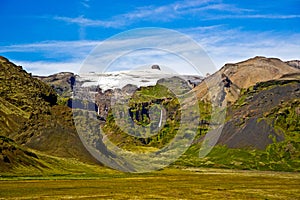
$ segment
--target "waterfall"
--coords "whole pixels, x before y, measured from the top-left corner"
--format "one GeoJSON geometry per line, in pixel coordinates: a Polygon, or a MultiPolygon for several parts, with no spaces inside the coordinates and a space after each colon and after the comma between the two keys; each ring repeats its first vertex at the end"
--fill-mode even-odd
{"type": "Polygon", "coordinates": [[[162,123],[163,112],[161,108],[160,119],[158,127],[161,127],[162,123]]]}

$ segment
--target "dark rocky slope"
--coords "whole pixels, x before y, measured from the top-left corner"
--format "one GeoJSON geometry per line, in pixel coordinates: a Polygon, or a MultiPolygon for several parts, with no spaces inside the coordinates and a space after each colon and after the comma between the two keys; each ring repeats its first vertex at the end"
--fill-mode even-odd
{"type": "MultiPolygon", "coordinates": [[[[284,107],[288,108],[289,103],[295,102],[294,108],[290,108],[291,112],[295,112],[295,110],[300,108],[298,100],[300,99],[300,80],[279,80],[277,81],[273,81],[258,83],[254,86],[244,91],[241,96],[235,104],[229,107],[227,120],[229,119],[225,124],[221,137],[219,139],[219,144],[225,144],[231,148],[252,148],[264,150],[270,144],[274,142],[273,140],[275,137],[277,142],[283,141],[286,137],[285,133],[287,130],[275,127],[275,121],[280,115],[280,113],[276,113],[276,107],[284,108],[284,107]],[[275,115],[277,117],[270,118],[271,115],[275,115]]],[[[300,120],[300,116],[296,116],[295,120],[300,120]]],[[[300,134],[300,130],[298,130],[300,134]]]]}

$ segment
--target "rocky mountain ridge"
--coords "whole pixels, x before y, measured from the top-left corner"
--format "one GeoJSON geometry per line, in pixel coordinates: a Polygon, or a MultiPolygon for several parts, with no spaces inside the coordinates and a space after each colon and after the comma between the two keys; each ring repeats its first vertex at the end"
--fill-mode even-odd
{"type": "Polygon", "coordinates": [[[220,90],[223,90],[225,103],[232,104],[238,99],[241,90],[253,86],[257,83],[262,82],[273,80],[298,80],[300,77],[300,69],[291,66],[277,58],[269,58],[258,56],[244,61],[232,64],[225,64],[220,70],[208,77],[194,89],[200,99],[204,99],[209,101],[212,97],[209,96],[209,90],[213,90],[218,86],[220,90]],[[215,81],[219,82],[221,81],[225,84],[218,85],[215,81]]]}
{"type": "MultiPolygon", "coordinates": [[[[182,81],[180,85],[185,93],[193,92],[198,96],[201,113],[199,124],[198,134],[190,149],[180,162],[184,163],[189,162],[194,165],[207,166],[208,161],[202,162],[191,155],[196,155],[204,135],[209,131],[210,117],[210,101],[213,97],[222,103],[227,101],[227,114],[222,134],[218,141],[216,149],[223,145],[223,148],[236,149],[248,152],[248,148],[261,158],[256,157],[263,165],[259,166],[249,161],[247,167],[255,169],[290,170],[296,169],[297,157],[299,150],[299,136],[300,128],[299,109],[300,105],[299,98],[299,79],[300,69],[275,58],[256,57],[239,63],[226,65],[214,74],[206,78],[193,88],[188,80],[177,77],[159,79],[153,86],[138,87],[134,85],[128,85],[123,88],[103,91],[98,87],[84,87],[91,96],[91,101],[75,101],[71,98],[74,92],[77,76],[72,73],[61,73],[45,77],[34,77],[1,56],[0,61],[0,86],[1,90],[0,105],[0,129],[3,139],[0,157],[0,164],[6,170],[16,165],[28,162],[39,167],[43,167],[39,153],[31,154],[25,152],[39,151],[48,155],[75,159],[89,163],[97,162],[89,153],[83,145],[80,140],[74,124],[72,110],[66,106],[69,101],[59,101],[64,98],[70,99],[73,105],[79,105],[76,110],[86,110],[100,117],[92,122],[98,126],[102,124],[112,140],[122,145],[131,140],[133,146],[127,145],[126,148],[157,148],[167,143],[175,133],[179,126],[180,109],[177,101],[166,88],[158,84],[164,83],[174,87],[174,92],[177,87],[175,83],[182,81]],[[119,94],[135,95],[134,101],[129,99],[131,116],[135,123],[145,126],[149,125],[149,110],[151,106],[157,103],[167,107],[167,115],[170,119],[163,126],[159,134],[149,139],[141,139],[125,136],[113,123],[113,117],[110,113],[111,96],[119,94]],[[219,92],[216,96],[211,95],[208,90],[219,92]],[[162,138],[167,135],[167,139],[162,138]]],[[[227,163],[222,163],[223,167],[235,167],[239,168],[244,166],[227,163]]],[[[223,150],[215,157],[208,158],[217,163],[216,157],[222,155],[223,150]]],[[[100,138],[97,142],[104,148],[100,138]]],[[[219,167],[219,163],[211,166],[219,167]]],[[[235,159],[233,163],[240,163],[235,159]]]]}

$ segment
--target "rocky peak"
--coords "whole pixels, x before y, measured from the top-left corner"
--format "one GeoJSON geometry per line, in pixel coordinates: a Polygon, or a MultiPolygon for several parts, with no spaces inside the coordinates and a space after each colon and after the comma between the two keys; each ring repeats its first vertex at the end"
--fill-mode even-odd
{"type": "MultiPolygon", "coordinates": [[[[213,81],[221,80],[222,84],[226,90],[226,98],[227,102],[234,103],[237,99],[239,97],[240,89],[248,88],[254,85],[259,82],[263,82],[273,80],[279,80],[285,77],[285,79],[295,79],[294,75],[300,73],[299,69],[291,66],[277,58],[269,58],[258,56],[241,62],[225,64],[219,71],[212,75],[206,78],[204,82],[200,83],[195,89],[197,94],[200,99],[205,99],[209,98],[207,87],[207,85],[211,85],[211,87],[217,87],[218,84],[213,81]]],[[[294,64],[298,62],[290,62],[294,64]]]]}
{"type": "Polygon", "coordinates": [[[247,60],[233,64],[227,64],[219,71],[224,74],[234,83],[240,88],[247,88],[254,85],[258,82],[267,81],[281,78],[284,75],[288,74],[299,73],[299,70],[295,68],[292,68],[286,63],[277,58],[268,58],[260,56],[256,56],[258,57],[251,58],[247,60]]]}
{"type": "Polygon", "coordinates": [[[151,69],[154,69],[161,70],[159,66],[160,65],[153,65],[152,64],[151,69]]]}
{"type": "Polygon", "coordinates": [[[284,62],[290,66],[300,69],[300,60],[292,60],[290,61],[289,61],[284,62]]]}

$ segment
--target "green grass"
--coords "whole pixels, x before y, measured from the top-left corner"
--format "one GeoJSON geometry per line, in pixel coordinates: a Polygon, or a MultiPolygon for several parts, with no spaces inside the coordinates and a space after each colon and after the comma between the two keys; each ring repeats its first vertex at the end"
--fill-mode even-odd
{"type": "Polygon", "coordinates": [[[11,180],[0,181],[0,198],[7,199],[32,199],[36,198],[49,199],[81,198],[84,199],[300,199],[299,191],[300,175],[296,173],[283,173],[267,172],[222,170],[198,168],[191,168],[189,169],[167,169],[151,173],[143,174],[131,174],[121,173],[107,174],[104,172],[93,178],[84,176],[80,177],[62,177],[58,178],[54,176],[48,177],[44,177],[44,180],[27,180],[21,177],[17,180],[9,179],[11,180]]]}
{"type": "Polygon", "coordinates": [[[203,158],[200,158],[199,155],[200,144],[194,144],[173,164],[174,166],[207,167],[229,169],[252,170],[260,170],[289,171],[300,172],[300,165],[299,158],[290,158],[286,156],[280,157],[284,149],[280,149],[278,147],[281,143],[278,144],[273,144],[268,146],[267,150],[243,149],[239,149],[229,148],[219,145],[215,146],[207,156],[203,158]]]}

